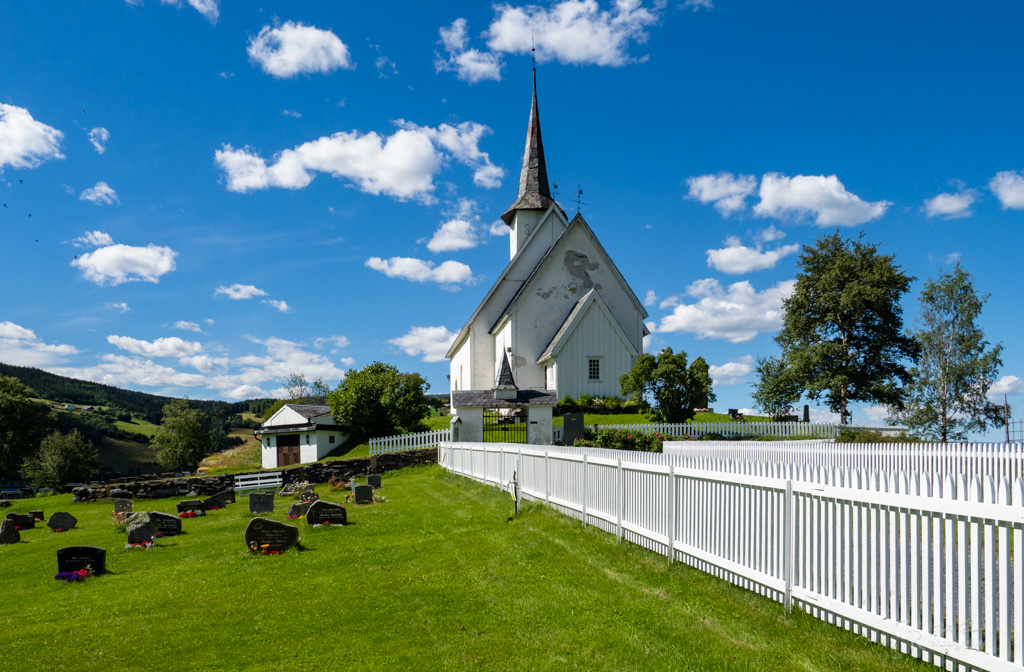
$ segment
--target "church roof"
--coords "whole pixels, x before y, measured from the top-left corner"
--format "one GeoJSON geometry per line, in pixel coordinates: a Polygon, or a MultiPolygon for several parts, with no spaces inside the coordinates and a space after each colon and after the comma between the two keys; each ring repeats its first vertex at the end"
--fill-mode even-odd
{"type": "Polygon", "coordinates": [[[515,388],[516,386],[509,362],[507,353],[503,353],[503,358],[497,381],[496,388],[515,388]]]}
{"type": "Polygon", "coordinates": [[[519,210],[545,210],[555,202],[551,198],[542,141],[537,99],[536,78],[536,69],[533,73],[533,95],[525,150],[517,200],[511,205],[501,217],[506,224],[510,224],[514,213],[519,210]]]}
{"type": "Polygon", "coordinates": [[[452,403],[455,408],[477,407],[490,408],[512,408],[524,406],[552,406],[557,405],[557,399],[554,393],[550,391],[532,390],[518,390],[516,400],[495,399],[493,390],[472,390],[452,391],[452,403]]]}

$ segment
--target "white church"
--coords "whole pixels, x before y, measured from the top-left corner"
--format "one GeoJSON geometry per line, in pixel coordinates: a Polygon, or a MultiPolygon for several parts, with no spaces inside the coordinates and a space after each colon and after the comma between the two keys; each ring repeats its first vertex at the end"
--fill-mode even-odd
{"type": "MultiPolygon", "coordinates": [[[[511,387],[523,392],[518,404],[550,404],[568,394],[575,399],[584,394],[599,397],[621,396],[619,377],[629,371],[643,349],[643,337],[649,333],[643,321],[649,315],[580,213],[571,220],[551,197],[542,141],[534,70],[533,94],[518,197],[501,217],[510,228],[510,261],[459,333],[446,355],[449,360],[453,414],[483,403],[484,393],[511,387]]],[[[516,404],[509,396],[496,394],[507,400],[498,407],[516,404]]]]}

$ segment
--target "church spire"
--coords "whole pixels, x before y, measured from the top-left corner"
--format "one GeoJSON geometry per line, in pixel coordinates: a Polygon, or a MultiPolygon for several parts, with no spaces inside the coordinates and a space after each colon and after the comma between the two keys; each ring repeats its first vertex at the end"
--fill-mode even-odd
{"type": "Polygon", "coordinates": [[[510,225],[516,210],[546,210],[553,202],[550,192],[542,141],[537,99],[536,72],[534,67],[533,72],[533,95],[517,201],[501,216],[505,223],[510,225]]]}

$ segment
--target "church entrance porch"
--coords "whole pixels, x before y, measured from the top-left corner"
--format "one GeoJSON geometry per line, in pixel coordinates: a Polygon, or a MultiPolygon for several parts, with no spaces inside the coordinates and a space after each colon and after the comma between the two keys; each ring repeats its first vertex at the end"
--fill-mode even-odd
{"type": "Polygon", "coordinates": [[[528,415],[525,409],[509,409],[485,409],[483,413],[483,442],[523,443],[527,442],[528,415]]]}

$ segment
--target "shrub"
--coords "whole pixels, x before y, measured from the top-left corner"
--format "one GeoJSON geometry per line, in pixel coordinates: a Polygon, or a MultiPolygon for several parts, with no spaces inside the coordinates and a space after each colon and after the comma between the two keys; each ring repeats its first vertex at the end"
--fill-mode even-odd
{"type": "Polygon", "coordinates": [[[584,392],[579,398],[577,403],[581,406],[590,406],[594,403],[594,398],[590,395],[584,392]]]}
{"type": "Polygon", "coordinates": [[[622,400],[618,397],[608,397],[602,400],[605,407],[609,409],[620,409],[623,405],[622,400]]]}
{"type": "Polygon", "coordinates": [[[576,402],[569,394],[564,395],[559,402],[559,406],[567,406],[571,407],[576,405],[576,402]]]}
{"type": "Polygon", "coordinates": [[[577,439],[573,445],[579,447],[597,447],[610,449],[646,452],[662,452],[664,440],[677,440],[673,437],[667,437],[659,433],[649,434],[636,433],[628,430],[613,429],[596,432],[585,430],[585,439],[577,439]]]}
{"type": "Polygon", "coordinates": [[[906,435],[889,435],[873,430],[850,428],[852,429],[841,429],[834,441],[836,443],[923,443],[922,438],[906,435]]]}

